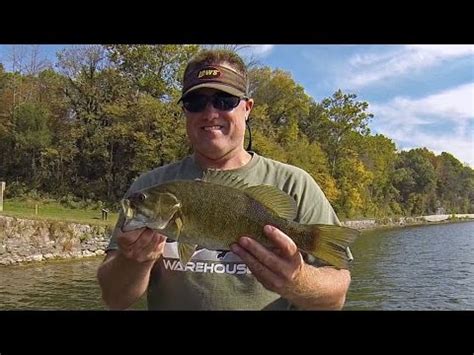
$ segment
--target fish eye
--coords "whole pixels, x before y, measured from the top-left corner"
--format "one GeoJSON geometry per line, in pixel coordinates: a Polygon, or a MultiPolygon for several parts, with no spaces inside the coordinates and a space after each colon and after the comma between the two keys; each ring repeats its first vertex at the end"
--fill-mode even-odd
{"type": "Polygon", "coordinates": [[[138,195],[140,201],[144,201],[147,197],[145,193],[140,193],[139,196],[138,195]]]}

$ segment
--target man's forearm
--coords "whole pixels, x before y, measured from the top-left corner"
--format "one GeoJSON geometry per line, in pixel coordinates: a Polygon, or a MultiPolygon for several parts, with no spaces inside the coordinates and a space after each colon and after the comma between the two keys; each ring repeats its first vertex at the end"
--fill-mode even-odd
{"type": "Polygon", "coordinates": [[[155,261],[149,261],[140,263],[130,260],[125,257],[119,251],[113,251],[114,254],[99,267],[97,274],[98,279],[102,292],[103,299],[107,306],[112,309],[123,309],[127,308],[139,299],[146,290],[149,280],[151,267],[152,268],[155,261]]]}
{"type": "Polygon", "coordinates": [[[301,273],[295,281],[294,287],[288,290],[288,294],[282,296],[286,298],[298,308],[310,310],[340,310],[344,305],[346,295],[351,279],[349,270],[340,270],[330,267],[314,267],[305,263],[301,273]]]}

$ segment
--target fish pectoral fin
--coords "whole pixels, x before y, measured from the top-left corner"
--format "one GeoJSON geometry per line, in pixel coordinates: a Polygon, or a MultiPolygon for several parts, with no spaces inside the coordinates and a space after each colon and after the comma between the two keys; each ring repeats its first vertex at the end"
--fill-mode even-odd
{"type": "Polygon", "coordinates": [[[176,213],[180,210],[181,204],[173,194],[167,193],[160,193],[156,208],[156,214],[153,222],[148,223],[147,227],[160,230],[165,229],[173,218],[176,213]]]}
{"type": "Polygon", "coordinates": [[[133,210],[130,205],[130,201],[127,199],[123,199],[120,201],[123,213],[124,216],[126,220],[134,218],[133,217],[133,210]]]}
{"type": "Polygon", "coordinates": [[[185,243],[179,243],[178,241],[178,250],[180,261],[183,266],[187,264],[190,259],[191,259],[197,247],[197,245],[193,245],[185,243]]]}
{"type": "Polygon", "coordinates": [[[177,228],[176,234],[176,238],[178,241],[181,232],[183,228],[183,222],[180,216],[175,219],[175,223],[177,228]]]}

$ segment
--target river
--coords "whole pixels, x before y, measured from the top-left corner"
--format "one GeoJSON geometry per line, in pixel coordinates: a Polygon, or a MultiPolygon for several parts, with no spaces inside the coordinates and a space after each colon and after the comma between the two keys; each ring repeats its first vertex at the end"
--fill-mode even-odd
{"type": "MultiPolygon", "coordinates": [[[[455,223],[382,230],[365,231],[351,248],[355,259],[352,268],[352,281],[344,310],[474,310],[474,222],[455,223]]],[[[105,309],[100,297],[100,292],[96,280],[96,270],[103,257],[95,257],[84,259],[59,261],[11,266],[0,266],[0,310],[101,310],[105,309]]],[[[137,310],[147,308],[143,298],[131,308],[137,310]]]]}

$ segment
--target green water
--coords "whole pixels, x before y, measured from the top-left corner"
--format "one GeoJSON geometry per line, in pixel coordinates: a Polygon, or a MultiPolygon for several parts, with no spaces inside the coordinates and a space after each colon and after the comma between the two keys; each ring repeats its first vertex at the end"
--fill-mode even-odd
{"type": "MultiPolygon", "coordinates": [[[[6,266],[0,267],[0,309],[45,310],[105,310],[106,308],[102,301],[99,287],[96,280],[96,271],[104,257],[93,257],[82,259],[57,261],[41,263],[33,263],[22,266],[6,266]]],[[[132,309],[146,309],[145,300],[141,299],[132,309]]]]}
{"type": "Polygon", "coordinates": [[[357,240],[352,249],[355,258],[352,273],[352,281],[345,308],[351,310],[474,310],[474,222],[457,223],[427,226],[408,227],[399,229],[366,232],[357,240]]]}
{"type": "MultiPolygon", "coordinates": [[[[474,222],[459,223],[366,232],[353,244],[352,251],[355,258],[352,271],[352,281],[345,308],[349,310],[474,310],[474,222]]],[[[104,310],[96,277],[96,271],[103,258],[96,257],[84,259],[31,264],[22,266],[0,266],[0,309],[59,310],[104,310]]],[[[131,309],[146,309],[146,303],[143,298],[131,309]]]]}

